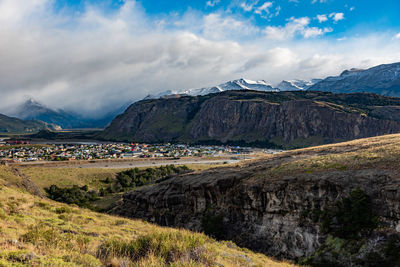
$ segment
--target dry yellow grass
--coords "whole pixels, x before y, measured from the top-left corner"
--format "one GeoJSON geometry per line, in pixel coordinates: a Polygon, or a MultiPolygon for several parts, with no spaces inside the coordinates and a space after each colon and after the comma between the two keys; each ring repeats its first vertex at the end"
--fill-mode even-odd
{"type": "Polygon", "coordinates": [[[372,168],[380,168],[400,169],[400,134],[388,135],[357,140],[341,143],[288,151],[278,155],[265,157],[262,160],[268,160],[280,158],[285,159],[279,164],[270,169],[270,174],[276,176],[287,174],[310,172],[315,172],[331,170],[346,170],[372,168]]]}
{"type": "Polygon", "coordinates": [[[86,185],[93,189],[98,189],[102,185],[101,181],[107,178],[111,178],[115,177],[116,173],[122,171],[123,169],[87,168],[57,168],[35,167],[25,167],[20,169],[20,171],[29,176],[39,188],[43,189],[43,188],[51,186],[52,184],[56,184],[61,187],[68,187],[73,185],[77,185],[81,186],[86,185]]]}

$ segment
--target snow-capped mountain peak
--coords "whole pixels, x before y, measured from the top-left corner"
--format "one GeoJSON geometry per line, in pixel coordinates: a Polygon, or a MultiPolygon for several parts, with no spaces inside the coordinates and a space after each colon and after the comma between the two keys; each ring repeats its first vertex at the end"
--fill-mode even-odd
{"type": "Polygon", "coordinates": [[[213,93],[217,93],[225,91],[234,90],[247,90],[270,91],[279,91],[266,81],[262,80],[255,81],[242,78],[235,80],[229,81],[225,83],[210,87],[188,89],[180,91],[173,91],[169,90],[153,95],[149,95],[144,99],[155,99],[167,96],[168,95],[189,95],[194,96],[201,95],[205,95],[213,93]]]}
{"type": "Polygon", "coordinates": [[[287,80],[289,81],[284,80],[276,86],[280,91],[286,91],[303,90],[307,90],[312,86],[322,80],[319,79],[305,80],[296,79],[294,80],[287,80]]]}

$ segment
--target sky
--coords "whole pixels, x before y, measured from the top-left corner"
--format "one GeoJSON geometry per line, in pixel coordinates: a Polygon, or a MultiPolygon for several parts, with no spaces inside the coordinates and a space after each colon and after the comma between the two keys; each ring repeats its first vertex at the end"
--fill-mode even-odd
{"type": "Polygon", "coordinates": [[[100,116],[111,109],[161,91],[206,87],[241,78],[267,81],[274,85],[283,80],[320,78],[340,74],[343,70],[351,68],[368,68],[379,64],[400,62],[400,1],[396,0],[233,0],[182,0],[178,1],[156,0],[0,0],[0,112],[6,114],[14,107],[31,97],[53,108],[62,108],[93,116],[100,116]]]}

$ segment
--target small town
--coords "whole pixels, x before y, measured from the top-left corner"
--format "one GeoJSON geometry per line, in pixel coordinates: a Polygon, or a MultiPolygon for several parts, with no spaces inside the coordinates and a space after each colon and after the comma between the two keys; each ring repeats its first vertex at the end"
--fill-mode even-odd
{"type": "Polygon", "coordinates": [[[51,161],[93,160],[100,159],[115,159],[138,158],[171,158],[194,157],[215,157],[241,155],[251,154],[255,152],[262,153],[273,153],[276,151],[251,148],[227,146],[192,146],[181,144],[156,144],[158,145],[133,143],[129,144],[123,143],[97,143],[57,144],[30,144],[26,142],[16,142],[12,143],[0,140],[0,160],[7,160],[13,162],[51,161]]]}

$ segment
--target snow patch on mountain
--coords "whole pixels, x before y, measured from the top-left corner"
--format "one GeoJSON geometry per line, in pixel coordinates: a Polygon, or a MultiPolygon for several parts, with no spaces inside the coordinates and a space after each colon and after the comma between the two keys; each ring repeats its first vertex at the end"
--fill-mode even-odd
{"type": "Polygon", "coordinates": [[[303,90],[307,90],[312,86],[322,80],[320,79],[304,80],[297,79],[293,80],[287,80],[289,81],[284,80],[275,87],[281,91],[290,91],[303,90]]]}

